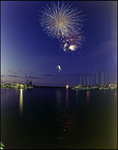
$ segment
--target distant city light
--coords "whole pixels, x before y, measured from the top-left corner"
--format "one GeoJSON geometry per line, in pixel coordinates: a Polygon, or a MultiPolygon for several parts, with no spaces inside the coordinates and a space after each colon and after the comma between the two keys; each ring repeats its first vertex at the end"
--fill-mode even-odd
{"type": "Polygon", "coordinates": [[[67,84],[66,86],[67,90],[69,87],[67,84]]]}

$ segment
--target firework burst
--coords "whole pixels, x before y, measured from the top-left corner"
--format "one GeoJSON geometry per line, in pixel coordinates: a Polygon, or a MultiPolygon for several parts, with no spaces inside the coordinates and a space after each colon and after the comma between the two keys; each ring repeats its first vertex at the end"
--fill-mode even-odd
{"type": "Polygon", "coordinates": [[[42,15],[40,17],[39,22],[45,32],[49,36],[53,38],[62,39],[66,39],[70,38],[71,33],[75,33],[72,35],[78,35],[80,32],[82,28],[82,24],[83,20],[81,20],[81,18],[82,16],[80,11],[78,11],[77,7],[75,7],[67,2],[59,2],[59,1],[56,3],[52,2],[46,9],[45,7],[43,12],[42,10],[42,15]]]}
{"type": "Polygon", "coordinates": [[[85,38],[84,37],[82,34],[82,33],[77,34],[73,33],[69,34],[68,38],[60,39],[63,40],[59,43],[61,43],[61,48],[65,51],[70,51],[68,50],[74,51],[78,49],[79,48],[81,48],[82,42],[85,38]]]}

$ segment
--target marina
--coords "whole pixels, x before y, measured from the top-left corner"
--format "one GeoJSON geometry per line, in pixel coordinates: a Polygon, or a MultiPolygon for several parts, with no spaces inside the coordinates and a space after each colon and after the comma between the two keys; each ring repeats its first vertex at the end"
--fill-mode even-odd
{"type": "Polygon", "coordinates": [[[83,74],[85,75],[79,75],[79,84],[76,86],[71,87],[72,90],[101,90],[116,89],[117,87],[117,80],[116,76],[117,78],[116,72],[114,75],[112,72],[112,75],[110,71],[110,73],[105,72],[107,73],[104,75],[104,72],[99,73],[98,74],[97,69],[95,66],[95,73],[93,73],[89,75],[83,74]]]}
{"type": "Polygon", "coordinates": [[[46,1],[1,1],[1,79],[0,83],[1,97],[1,132],[0,149],[85,149],[117,149],[117,31],[117,1],[46,1]]]}
{"type": "MultiPolygon", "coordinates": [[[[79,84],[74,86],[64,85],[66,86],[62,88],[71,88],[73,90],[102,90],[117,89],[117,80],[116,76],[117,77],[116,73],[114,74],[110,72],[111,73],[107,73],[106,71],[106,74],[102,72],[100,73],[97,72],[97,68],[95,66],[95,73],[93,73],[89,75],[85,74],[83,75],[79,75],[79,84]]],[[[37,86],[32,86],[32,80],[28,79],[26,75],[26,84],[16,83],[17,82],[7,83],[1,82],[0,85],[0,87],[4,88],[8,88],[11,87],[9,88],[22,89],[32,89],[37,86]]],[[[46,85],[45,87],[47,87],[46,85]]]]}
{"type": "Polygon", "coordinates": [[[32,85],[32,81],[31,81],[27,79],[26,84],[16,83],[17,82],[7,83],[1,82],[0,85],[0,87],[4,88],[8,88],[19,89],[33,89],[34,87],[32,85]]]}

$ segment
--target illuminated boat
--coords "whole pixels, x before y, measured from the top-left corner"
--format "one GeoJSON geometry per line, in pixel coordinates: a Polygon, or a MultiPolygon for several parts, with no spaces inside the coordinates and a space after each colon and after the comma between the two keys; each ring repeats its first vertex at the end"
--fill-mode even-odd
{"type": "Polygon", "coordinates": [[[77,85],[79,86],[74,86],[70,89],[75,90],[81,90],[82,86],[83,85],[77,85]]]}
{"type": "Polygon", "coordinates": [[[81,87],[80,90],[91,90],[91,87],[87,86],[83,87],[81,87]]]}
{"type": "Polygon", "coordinates": [[[99,90],[104,90],[104,87],[100,87],[99,90]]]}
{"type": "Polygon", "coordinates": [[[117,86],[113,84],[113,85],[109,87],[112,89],[117,89],[117,86]]]}
{"type": "Polygon", "coordinates": [[[107,90],[111,88],[107,85],[105,85],[104,88],[104,90],[107,90]]]}
{"type": "Polygon", "coordinates": [[[16,83],[13,88],[18,89],[20,88],[21,84],[20,83],[16,83]]]}
{"type": "Polygon", "coordinates": [[[19,89],[27,89],[28,87],[27,86],[20,83],[16,83],[15,82],[11,83],[10,87],[12,88],[19,89]]]}
{"type": "Polygon", "coordinates": [[[31,89],[35,87],[32,86],[32,81],[27,79],[26,82],[26,84],[27,88],[31,89]]]}
{"type": "Polygon", "coordinates": [[[28,86],[29,89],[35,88],[32,86],[28,86]]]}
{"type": "Polygon", "coordinates": [[[82,85],[80,84],[77,86],[76,87],[77,90],[81,90],[82,89],[82,85]]]}
{"type": "Polygon", "coordinates": [[[109,84],[109,88],[112,89],[117,89],[117,84],[109,84]]]}
{"type": "Polygon", "coordinates": [[[98,88],[101,90],[107,90],[111,88],[107,85],[102,85],[98,88]]]}
{"type": "Polygon", "coordinates": [[[98,90],[99,88],[99,86],[91,86],[91,89],[94,90],[98,90]]]}
{"type": "Polygon", "coordinates": [[[7,88],[7,86],[8,88],[7,83],[1,83],[1,87],[3,88],[7,88]]]}
{"type": "Polygon", "coordinates": [[[117,89],[117,87],[111,87],[111,89],[117,89]]]}
{"type": "Polygon", "coordinates": [[[20,84],[18,88],[21,89],[27,89],[28,87],[26,85],[20,84]]]}
{"type": "Polygon", "coordinates": [[[10,85],[11,88],[14,88],[16,85],[15,81],[14,83],[13,81],[10,85]]]}
{"type": "Polygon", "coordinates": [[[75,90],[76,90],[76,86],[74,86],[70,89],[75,90]]]}
{"type": "Polygon", "coordinates": [[[104,90],[104,86],[105,87],[102,83],[99,87],[99,90],[104,90]]]}

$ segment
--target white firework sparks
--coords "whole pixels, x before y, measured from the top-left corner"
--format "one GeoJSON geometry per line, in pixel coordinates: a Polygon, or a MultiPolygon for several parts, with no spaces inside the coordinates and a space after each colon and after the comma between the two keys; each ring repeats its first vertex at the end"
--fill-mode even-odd
{"type": "Polygon", "coordinates": [[[58,0],[57,4],[52,2],[52,4],[46,8],[44,8],[44,12],[43,10],[42,15],[39,20],[40,25],[44,28],[43,29],[46,33],[47,34],[53,38],[56,38],[60,40],[62,38],[68,38],[72,32],[73,33],[78,34],[81,30],[82,26],[82,22],[80,13],[82,12],[78,11],[77,7],[75,7],[66,2],[59,2],[58,0]]]}
{"type": "Polygon", "coordinates": [[[84,36],[82,36],[82,33],[77,34],[73,33],[72,33],[68,35],[70,36],[69,37],[64,39],[65,40],[61,39],[63,40],[59,43],[61,43],[61,47],[62,47],[64,51],[70,51],[68,50],[74,51],[78,49],[79,48],[81,48],[82,42],[84,40],[84,36]]]}

